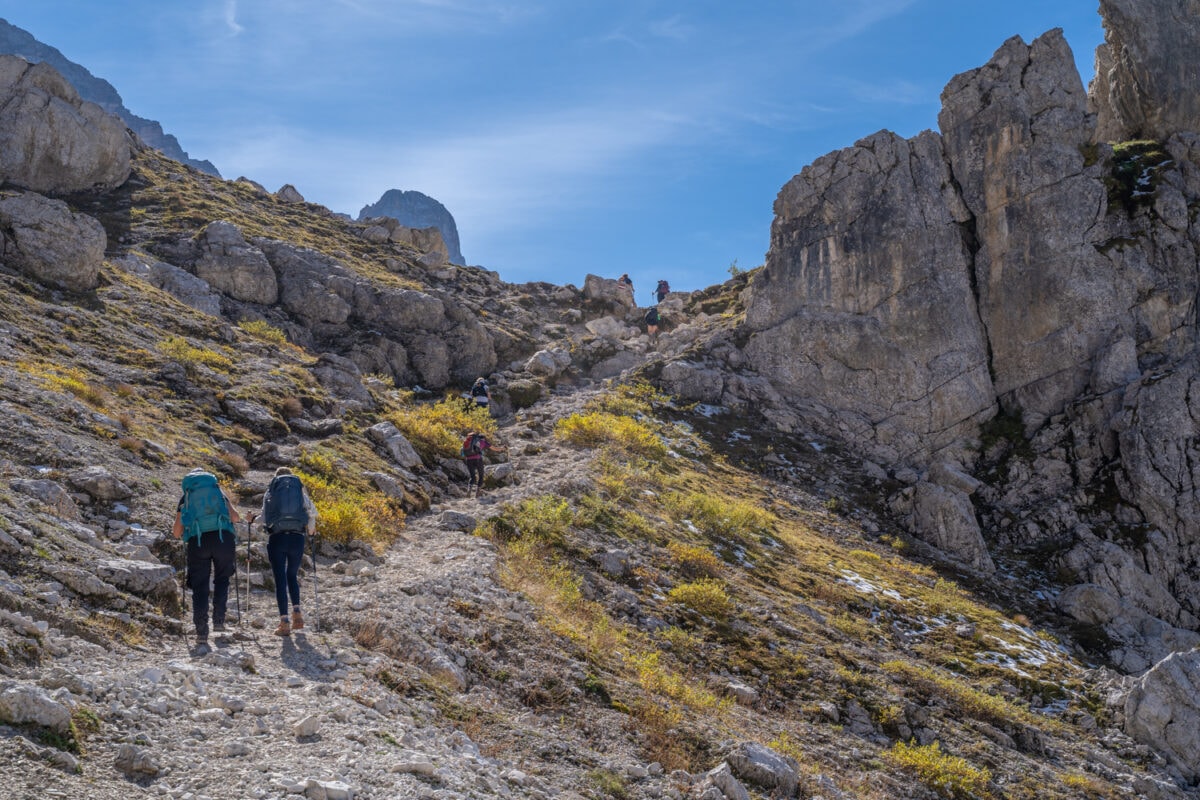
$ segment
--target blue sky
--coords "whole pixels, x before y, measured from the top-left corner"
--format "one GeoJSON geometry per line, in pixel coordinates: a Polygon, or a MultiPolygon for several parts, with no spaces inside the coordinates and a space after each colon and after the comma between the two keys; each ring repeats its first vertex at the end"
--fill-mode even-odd
{"type": "Polygon", "coordinates": [[[1094,49],[1104,37],[1095,0],[1010,0],[1000,3],[965,0],[764,0],[743,4],[705,0],[110,0],[0,0],[0,15],[113,84],[133,113],[160,121],[193,157],[210,159],[227,178],[248,176],[273,190],[292,182],[308,200],[354,215],[390,188],[419,190],[440,200],[455,215],[466,261],[498,271],[505,280],[581,284],[587,272],[613,277],[629,271],[643,305],[656,279],[667,278],[675,289],[696,289],[725,280],[734,261],[744,269],[763,263],[774,199],[782,185],[814,159],[885,127],[908,137],[935,126],[941,90],[955,74],[980,66],[1013,34],[1030,41],[1051,28],[1063,27],[1086,83],[1091,80],[1094,49]]]}

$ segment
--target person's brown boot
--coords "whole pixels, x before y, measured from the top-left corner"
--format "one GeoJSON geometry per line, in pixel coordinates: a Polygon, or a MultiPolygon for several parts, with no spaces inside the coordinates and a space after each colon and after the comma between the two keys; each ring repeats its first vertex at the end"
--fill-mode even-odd
{"type": "Polygon", "coordinates": [[[304,619],[300,610],[293,610],[291,618],[291,627],[292,631],[301,631],[304,627],[304,619]]]}
{"type": "Polygon", "coordinates": [[[280,618],[279,624],[274,633],[279,636],[289,636],[291,632],[291,627],[287,619],[288,618],[280,618]]]}

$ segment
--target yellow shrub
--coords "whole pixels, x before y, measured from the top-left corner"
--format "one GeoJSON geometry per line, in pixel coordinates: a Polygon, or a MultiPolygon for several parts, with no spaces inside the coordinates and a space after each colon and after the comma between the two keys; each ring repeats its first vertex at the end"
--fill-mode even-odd
{"type": "Polygon", "coordinates": [[[917,779],[946,798],[971,798],[989,795],[987,787],[992,778],[989,769],[974,767],[963,758],[942,753],[937,742],[927,746],[899,742],[884,755],[897,765],[915,774],[917,779]]]}
{"type": "Polygon", "coordinates": [[[701,614],[718,619],[726,618],[732,609],[732,603],[727,593],[723,582],[715,579],[701,579],[696,581],[677,585],[668,592],[669,599],[685,606],[701,614]]]}
{"type": "Polygon", "coordinates": [[[197,365],[203,365],[218,371],[231,371],[234,363],[226,356],[218,352],[190,344],[185,338],[178,336],[171,336],[159,343],[158,348],[161,353],[169,358],[179,362],[187,369],[193,368],[197,365]]]}
{"type": "Polygon", "coordinates": [[[350,487],[335,483],[319,475],[296,470],[318,511],[317,536],[342,545],[356,539],[376,544],[385,544],[393,540],[404,526],[405,516],[395,501],[379,492],[362,492],[350,487]]]}
{"type": "Polygon", "coordinates": [[[238,327],[245,332],[254,337],[261,340],[277,344],[286,344],[288,340],[286,334],[281,330],[271,325],[264,320],[253,320],[247,321],[245,320],[238,323],[238,327]]]}
{"type": "Polygon", "coordinates": [[[773,515],[747,501],[733,499],[719,494],[693,492],[685,494],[666,495],[665,504],[674,516],[681,519],[686,518],[708,535],[720,538],[748,539],[756,536],[768,534],[775,519],[773,515]]]}
{"type": "Polygon", "coordinates": [[[502,514],[485,521],[479,533],[497,542],[514,542],[519,540],[533,544],[560,546],[565,543],[566,535],[575,520],[575,514],[565,499],[550,494],[524,500],[519,504],[505,506],[502,514]]]}
{"type": "Polygon", "coordinates": [[[631,455],[638,455],[655,459],[665,458],[667,451],[666,445],[648,426],[629,417],[603,412],[575,414],[558,422],[554,431],[560,438],[574,445],[586,447],[609,446],[631,455]]]}
{"type": "Polygon", "coordinates": [[[496,426],[487,409],[467,405],[459,398],[449,396],[436,403],[410,403],[386,416],[404,435],[423,458],[430,459],[437,457],[457,457],[467,433],[477,431],[493,437],[496,431],[496,426]]]}
{"type": "Polygon", "coordinates": [[[720,575],[722,566],[720,560],[709,550],[701,547],[675,542],[670,542],[667,547],[673,559],[685,577],[692,578],[714,578],[720,575]]]}

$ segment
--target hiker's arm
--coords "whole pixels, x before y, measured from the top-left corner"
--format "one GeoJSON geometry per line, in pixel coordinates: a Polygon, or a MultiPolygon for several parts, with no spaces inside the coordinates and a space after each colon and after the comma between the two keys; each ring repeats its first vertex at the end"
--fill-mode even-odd
{"type": "Polygon", "coordinates": [[[172,536],[177,539],[182,539],[183,527],[181,517],[181,513],[177,511],[172,528],[172,536]]]}
{"type": "Polygon", "coordinates": [[[226,502],[231,522],[236,524],[242,521],[242,518],[237,509],[225,491],[221,490],[226,502]]]}
{"type": "Polygon", "coordinates": [[[314,503],[306,491],[303,495],[307,518],[307,533],[310,537],[315,534],[319,513],[314,503]]]}

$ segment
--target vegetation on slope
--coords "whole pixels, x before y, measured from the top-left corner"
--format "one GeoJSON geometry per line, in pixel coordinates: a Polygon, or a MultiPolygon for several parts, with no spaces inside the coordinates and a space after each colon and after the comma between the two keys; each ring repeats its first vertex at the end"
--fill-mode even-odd
{"type": "Polygon", "coordinates": [[[829,781],[854,797],[920,796],[906,782],[913,777],[929,796],[1031,798],[1118,797],[1121,791],[1098,774],[1085,747],[1104,747],[1091,732],[1101,706],[1085,669],[1053,635],[985,603],[909,555],[900,537],[869,535],[810,495],[727,463],[668,400],[644,386],[620,387],[586,412],[561,421],[556,434],[590,455],[593,484],[572,497],[544,496],[506,507],[480,530],[502,549],[506,582],[538,603],[545,626],[570,642],[591,666],[586,691],[623,715],[642,737],[647,757],[669,769],[706,770],[727,741],[756,741],[795,758],[804,777],[800,792],[818,793],[829,781]],[[624,573],[597,574],[592,557],[609,550],[627,553],[631,567],[624,573]],[[736,703],[730,685],[748,685],[755,699],[736,703]]]}

